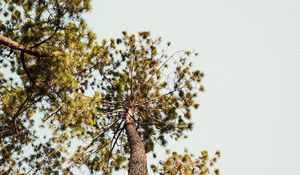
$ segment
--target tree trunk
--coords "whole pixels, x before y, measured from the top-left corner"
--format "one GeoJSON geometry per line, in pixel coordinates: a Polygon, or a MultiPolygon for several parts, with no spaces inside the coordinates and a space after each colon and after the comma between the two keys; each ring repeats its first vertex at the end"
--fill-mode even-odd
{"type": "Polygon", "coordinates": [[[18,43],[18,42],[12,40],[0,34],[0,45],[3,45],[10,48],[14,50],[18,50],[25,53],[29,54],[33,56],[40,57],[52,57],[62,55],[62,52],[59,51],[50,53],[46,53],[40,52],[31,48],[18,43]]]}
{"type": "Polygon", "coordinates": [[[128,175],[148,175],[147,166],[147,160],[144,143],[143,142],[137,131],[136,124],[133,117],[134,111],[130,108],[127,112],[125,120],[126,133],[127,135],[130,148],[130,153],[129,166],[128,175]]]}

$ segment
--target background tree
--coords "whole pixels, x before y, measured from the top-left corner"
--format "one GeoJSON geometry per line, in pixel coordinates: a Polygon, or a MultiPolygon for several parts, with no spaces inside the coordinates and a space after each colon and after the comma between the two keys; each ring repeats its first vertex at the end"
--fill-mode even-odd
{"type": "Polygon", "coordinates": [[[95,41],[95,36],[87,27],[87,25],[82,18],[82,13],[90,9],[90,0],[42,0],[36,1],[30,0],[20,1],[10,0],[0,1],[0,66],[0,133],[0,146],[1,150],[0,159],[0,165],[1,173],[8,174],[18,174],[18,167],[22,167],[27,162],[27,166],[33,166],[41,156],[50,154],[51,150],[45,141],[40,141],[33,126],[38,124],[34,115],[37,111],[42,112],[51,102],[64,97],[63,94],[76,88],[77,81],[73,78],[85,69],[88,61],[100,55],[99,47],[95,41]],[[24,150],[33,150],[31,155],[24,158],[24,150]]]}

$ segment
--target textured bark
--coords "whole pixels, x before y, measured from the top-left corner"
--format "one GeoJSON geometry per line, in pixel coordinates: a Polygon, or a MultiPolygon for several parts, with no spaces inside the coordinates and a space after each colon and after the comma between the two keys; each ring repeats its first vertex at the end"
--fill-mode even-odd
{"type": "Polygon", "coordinates": [[[62,55],[62,52],[59,51],[50,53],[46,53],[40,52],[29,47],[27,47],[2,35],[0,33],[0,45],[3,45],[12,49],[21,51],[22,52],[29,54],[33,56],[40,57],[52,57],[62,55]]]}
{"type": "Polygon", "coordinates": [[[148,175],[147,164],[147,160],[144,143],[143,142],[137,131],[136,125],[133,118],[133,113],[134,113],[132,109],[129,109],[127,112],[125,121],[126,129],[126,133],[127,135],[130,148],[130,153],[129,166],[128,175],[148,175]]]}

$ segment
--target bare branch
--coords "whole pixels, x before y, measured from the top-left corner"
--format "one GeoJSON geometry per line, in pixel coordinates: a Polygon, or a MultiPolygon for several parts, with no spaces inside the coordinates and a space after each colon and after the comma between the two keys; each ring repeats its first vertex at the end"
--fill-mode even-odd
{"type": "Polygon", "coordinates": [[[104,135],[102,134],[104,134],[113,126],[122,118],[119,118],[114,121],[106,128],[97,136],[96,136],[92,141],[84,150],[88,150],[94,143],[96,140],[102,136],[104,135]]]}
{"type": "Polygon", "coordinates": [[[0,34],[0,45],[3,45],[12,49],[21,51],[22,52],[26,53],[33,56],[40,57],[50,57],[59,56],[63,54],[62,52],[58,51],[57,51],[50,53],[44,53],[33,49],[23,45],[4,36],[0,34]]]}

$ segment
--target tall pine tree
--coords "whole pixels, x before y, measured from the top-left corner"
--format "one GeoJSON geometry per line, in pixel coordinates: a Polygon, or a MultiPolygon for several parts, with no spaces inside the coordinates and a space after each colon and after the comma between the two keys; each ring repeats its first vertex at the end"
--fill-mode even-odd
{"type": "Polygon", "coordinates": [[[63,146],[72,144],[72,138],[75,137],[86,144],[77,147],[76,152],[71,158],[74,166],[86,165],[93,173],[102,170],[106,173],[110,173],[113,169],[117,170],[126,165],[126,157],[128,157],[128,170],[130,175],[147,174],[147,160],[146,153],[153,152],[156,142],[164,146],[167,142],[167,136],[177,139],[185,136],[185,131],[192,130],[191,115],[192,108],[197,108],[198,104],[195,100],[198,93],[204,89],[200,82],[204,75],[201,71],[192,69],[192,64],[186,59],[195,55],[193,52],[182,50],[169,55],[167,51],[169,45],[163,51],[160,46],[161,38],[152,39],[149,32],[140,32],[137,36],[123,32],[123,37],[109,41],[103,40],[102,46],[105,51],[109,66],[100,67],[92,64],[87,71],[89,75],[82,82],[76,92],[68,93],[65,100],[50,105],[55,114],[48,114],[50,123],[57,123],[54,134],[56,144],[63,146]]]}
{"type": "MultiPolygon", "coordinates": [[[[7,0],[0,3],[0,62],[2,67],[0,74],[0,169],[2,174],[72,174],[72,170],[76,167],[87,167],[92,174],[101,171],[105,174],[109,174],[114,170],[127,167],[130,175],[148,174],[146,153],[153,152],[155,144],[167,145],[167,136],[176,139],[183,137],[186,131],[192,129],[191,116],[191,109],[199,107],[195,99],[199,91],[204,91],[200,81],[204,75],[201,71],[192,69],[192,65],[187,59],[195,54],[186,50],[179,51],[168,55],[169,42],[164,50],[160,47],[161,38],[152,39],[149,32],[141,32],[137,36],[124,32],[121,38],[108,40],[103,40],[101,44],[97,44],[95,34],[88,29],[86,22],[82,18],[82,14],[90,9],[90,0],[53,0],[25,1],[7,0]]],[[[162,164],[162,168],[153,172],[170,173],[165,168],[171,158],[162,164]]]]}

